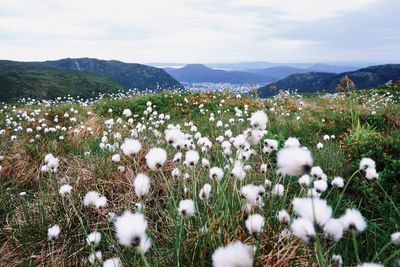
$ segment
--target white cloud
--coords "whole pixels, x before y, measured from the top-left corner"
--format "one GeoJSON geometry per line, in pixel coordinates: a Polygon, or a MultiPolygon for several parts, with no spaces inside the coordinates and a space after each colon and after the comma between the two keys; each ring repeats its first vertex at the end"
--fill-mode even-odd
{"type": "MultiPolygon", "coordinates": [[[[399,5],[397,0],[267,0],[226,0],[222,1],[204,0],[149,0],[145,1],[127,0],[102,1],[88,0],[62,0],[58,1],[44,0],[1,0],[0,5],[0,58],[23,60],[41,60],[50,58],[77,57],[85,56],[138,62],[165,61],[197,62],[258,60],[281,61],[313,61],[341,59],[335,56],[348,54],[357,39],[366,38],[365,28],[362,32],[362,19],[368,20],[370,14],[379,12],[374,19],[380,18],[382,24],[370,30],[370,37],[379,32],[379,38],[392,41],[391,45],[385,44],[389,49],[385,52],[374,42],[375,50],[365,42],[362,49],[369,51],[371,56],[378,56],[385,60],[398,47],[400,40],[393,37],[399,35],[399,30],[393,27],[393,22],[384,23],[395,7],[399,5]],[[338,34],[346,34],[348,45],[337,42],[338,34]],[[337,26],[335,30],[324,28],[328,22],[337,26]],[[358,34],[357,38],[351,36],[350,30],[358,34]],[[350,19],[354,16],[359,16],[361,20],[350,19]],[[349,33],[344,30],[339,30],[349,28],[349,33]]],[[[354,55],[354,60],[360,59],[361,55],[357,51],[354,55]]],[[[400,22],[396,15],[393,20],[400,22]]]]}

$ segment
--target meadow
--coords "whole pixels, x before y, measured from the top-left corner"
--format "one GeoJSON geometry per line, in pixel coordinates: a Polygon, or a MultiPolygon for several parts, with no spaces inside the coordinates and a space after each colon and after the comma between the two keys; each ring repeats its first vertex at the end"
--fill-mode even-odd
{"type": "Polygon", "coordinates": [[[58,101],[41,101],[26,100],[0,106],[0,266],[11,266],[285,266],[398,266],[400,257],[400,191],[400,92],[389,87],[341,94],[300,94],[285,92],[266,99],[227,92],[167,92],[112,98],[105,97],[89,102],[66,99],[58,101]]]}

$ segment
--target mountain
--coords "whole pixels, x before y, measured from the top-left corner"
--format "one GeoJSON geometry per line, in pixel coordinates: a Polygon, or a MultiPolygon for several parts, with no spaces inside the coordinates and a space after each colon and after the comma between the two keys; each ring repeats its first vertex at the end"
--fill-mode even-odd
{"type": "MultiPolygon", "coordinates": [[[[400,78],[400,64],[388,64],[384,65],[373,66],[356,70],[358,71],[344,72],[339,74],[329,73],[313,72],[298,74],[294,74],[287,77],[276,82],[276,86],[278,90],[284,90],[288,89],[292,90],[296,89],[300,92],[313,92],[322,91],[335,92],[340,80],[344,75],[348,75],[351,80],[355,83],[357,89],[366,89],[380,86],[391,80],[395,80],[400,78]]],[[[273,94],[269,89],[269,85],[267,85],[258,89],[259,93],[261,97],[266,97],[273,94]]]]}
{"type": "Polygon", "coordinates": [[[360,67],[354,66],[349,66],[345,65],[341,66],[337,65],[330,65],[321,63],[317,63],[307,68],[308,71],[315,72],[337,73],[341,73],[350,71],[354,71],[360,69],[360,67]]]}
{"type": "MultiPolygon", "coordinates": [[[[339,64],[335,65],[319,63],[291,63],[289,62],[285,63],[281,63],[262,61],[248,61],[250,62],[218,63],[204,63],[207,67],[215,69],[219,69],[231,71],[243,71],[247,72],[251,70],[255,70],[266,69],[276,67],[290,67],[298,69],[308,69],[309,71],[322,72],[328,72],[339,73],[347,71],[351,71],[355,70],[372,65],[377,63],[372,64],[360,63],[350,65],[346,64],[339,64]]],[[[162,68],[170,67],[175,68],[182,68],[190,63],[174,62],[164,63],[156,62],[151,63],[147,63],[146,65],[162,68]]]]}
{"type": "Polygon", "coordinates": [[[349,71],[353,71],[359,69],[358,67],[350,66],[340,66],[330,65],[318,63],[306,68],[297,68],[289,66],[283,66],[273,67],[261,69],[250,69],[246,71],[262,75],[274,77],[276,79],[282,79],[287,77],[290,75],[300,73],[316,72],[335,73],[339,73],[349,71]]]}
{"type": "Polygon", "coordinates": [[[199,82],[222,83],[242,84],[247,83],[265,83],[271,81],[272,77],[259,74],[240,71],[227,71],[209,68],[202,64],[189,64],[182,68],[174,69],[176,68],[164,68],[164,70],[177,80],[180,82],[185,82],[194,83],[199,82]]]}
{"type": "Polygon", "coordinates": [[[0,101],[5,101],[16,100],[25,97],[29,97],[37,99],[48,99],[60,96],[65,96],[69,95],[74,96],[90,97],[101,93],[113,93],[125,88],[106,77],[94,75],[89,73],[47,67],[39,63],[25,62],[20,62],[0,60],[0,101]]]}
{"type": "Polygon", "coordinates": [[[159,89],[182,88],[182,85],[162,69],[140,64],[132,63],[126,63],[114,60],[103,60],[88,58],[78,58],[74,59],[70,58],[53,61],[46,61],[42,63],[47,66],[83,72],[87,72],[108,77],[115,82],[126,88],[136,88],[140,90],[150,89],[153,90],[159,89]]]}
{"type": "Polygon", "coordinates": [[[108,61],[96,59],[85,58],[73,59],[68,58],[54,61],[36,62],[20,62],[4,60],[0,60],[0,101],[6,101],[13,100],[24,97],[30,97],[40,99],[52,98],[69,95],[73,96],[92,97],[102,93],[112,93],[131,88],[156,90],[171,88],[183,88],[181,84],[161,69],[139,64],[126,63],[112,60],[108,61]]]}

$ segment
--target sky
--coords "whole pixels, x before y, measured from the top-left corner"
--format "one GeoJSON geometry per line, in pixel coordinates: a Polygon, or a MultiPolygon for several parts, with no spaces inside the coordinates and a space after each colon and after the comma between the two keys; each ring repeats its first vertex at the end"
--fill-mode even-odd
{"type": "Polygon", "coordinates": [[[400,63],[400,0],[143,0],[66,0],[0,0],[0,59],[31,61],[54,59],[69,57],[91,57],[143,63],[155,62],[220,63],[252,61],[287,62],[360,63],[372,62],[377,63],[400,63]]]}

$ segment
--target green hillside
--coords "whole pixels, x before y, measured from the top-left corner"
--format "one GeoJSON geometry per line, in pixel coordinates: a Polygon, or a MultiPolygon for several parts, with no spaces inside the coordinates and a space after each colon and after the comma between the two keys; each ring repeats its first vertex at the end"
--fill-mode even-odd
{"type": "Polygon", "coordinates": [[[144,90],[147,89],[157,91],[161,89],[182,88],[181,84],[162,69],[141,64],[129,63],[113,60],[102,60],[90,58],[78,58],[74,59],[70,58],[53,61],[46,61],[41,64],[62,69],[93,73],[97,75],[103,75],[109,78],[115,82],[126,88],[136,88],[140,90],[144,90]]]}
{"type": "MultiPolygon", "coordinates": [[[[398,80],[400,77],[400,64],[387,64],[385,65],[372,66],[355,71],[339,73],[339,74],[319,72],[314,72],[294,74],[287,77],[276,82],[276,86],[278,90],[297,90],[302,93],[317,92],[319,91],[336,92],[336,87],[339,83],[341,78],[346,75],[354,82],[357,89],[365,89],[374,88],[383,85],[391,80],[398,80]]],[[[268,85],[267,85],[258,89],[259,93],[261,97],[266,97],[274,94],[270,90],[268,85]]]]}
{"type": "Polygon", "coordinates": [[[42,66],[36,63],[31,63],[7,61],[0,61],[0,101],[7,101],[19,99],[23,97],[28,97],[38,99],[49,99],[61,96],[65,96],[69,95],[74,96],[90,97],[98,95],[98,93],[111,93],[124,89],[122,86],[104,76],[93,75],[89,73],[65,70],[42,66]]]}

